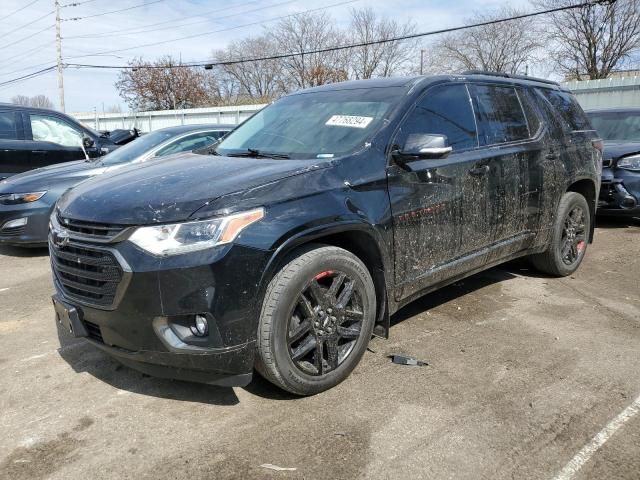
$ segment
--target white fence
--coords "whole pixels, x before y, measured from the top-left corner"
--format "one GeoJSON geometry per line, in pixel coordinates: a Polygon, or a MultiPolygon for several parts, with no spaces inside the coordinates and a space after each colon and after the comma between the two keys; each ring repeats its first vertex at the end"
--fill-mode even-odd
{"type": "Polygon", "coordinates": [[[223,107],[199,108],[194,109],[117,113],[78,113],[72,114],[78,121],[96,130],[130,129],[135,127],[144,132],[148,132],[162,128],[186,124],[238,124],[265,106],[266,105],[246,105],[223,107]]]}
{"type": "Polygon", "coordinates": [[[572,91],[581,105],[585,109],[624,107],[640,107],[640,76],[630,76],[628,77],[615,78],[596,80],[574,81],[563,84],[572,91]]]}

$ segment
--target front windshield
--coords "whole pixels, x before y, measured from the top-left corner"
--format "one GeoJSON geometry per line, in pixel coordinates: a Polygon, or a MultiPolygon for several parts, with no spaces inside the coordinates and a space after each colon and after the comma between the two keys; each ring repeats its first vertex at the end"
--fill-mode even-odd
{"type": "Polygon", "coordinates": [[[593,127],[604,140],[617,141],[640,141],[640,112],[635,112],[631,111],[623,112],[587,112],[593,127]]]}
{"type": "Polygon", "coordinates": [[[398,87],[333,90],[296,94],[285,97],[260,111],[231,133],[215,147],[214,153],[221,155],[235,155],[276,156],[301,159],[332,158],[352,152],[364,146],[383,123],[406,90],[398,87]]]}
{"type": "Polygon", "coordinates": [[[108,166],[126,163],[136,160],[140,156],[148,152],[148,151],[176,135],[165,131],[155,131],[144,135],[118,148],[100,159],[103,164],[108,166]]]}

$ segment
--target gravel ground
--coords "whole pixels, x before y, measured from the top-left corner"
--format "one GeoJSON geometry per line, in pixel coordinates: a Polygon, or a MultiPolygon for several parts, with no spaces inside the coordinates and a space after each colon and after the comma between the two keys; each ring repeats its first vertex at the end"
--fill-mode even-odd
{"type": "Polygon", "coordinates": [[[416,301],[394,316],[390,341],[374,339],[360,366],[349,379],[335,389],[311,398],[293,398],[258,378],[247,388],[227,389],[152,378],[125,368],[85,342],[58,335],[51,305],[52,287],[46,251],[0,250],[0,479],[169,479],[280,478],[285,479],[352,478],[570,479],[640,479],[640,226],[619,221],[600,226],[581,269],[572,277],[557,280],[536,274],[523,263],[514,263],[482,273],[416,301]],[[392,364],[386,356],[399,351],[429,361],[429,367],[409,367],[392,364]],[[265,467],[265,463],[296,470],[276,471],[265,467]]]}

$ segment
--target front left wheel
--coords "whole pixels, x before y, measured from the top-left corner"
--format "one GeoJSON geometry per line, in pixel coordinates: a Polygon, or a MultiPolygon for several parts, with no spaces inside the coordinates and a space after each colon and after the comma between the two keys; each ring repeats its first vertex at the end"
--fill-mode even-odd
{"type": "Polygon", "coordinates": [[[265,378],[285,390],[298,395],[312,395],[331,388],[344,380],[357,365],[365,351],[374,327],[376,310],[376,297],[372,278],[368,270],[359,258],[346,250],[331,246],[316,246],[300,252],[283,267],[270,282],[265,295],[258,331],[256,369],[265,378]]]}

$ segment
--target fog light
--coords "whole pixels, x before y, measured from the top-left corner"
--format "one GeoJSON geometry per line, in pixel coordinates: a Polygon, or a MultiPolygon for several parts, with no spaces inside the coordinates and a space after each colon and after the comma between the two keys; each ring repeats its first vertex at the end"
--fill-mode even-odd
{"type": "Polygon", "coordinates": [[[192,333],[197,336],[201,337],[207,335],[208,331],[208,323],[206,317],[202,315],[195,315],[195,325],[191,327],[192,333]]]}
{"type": "Polygon", "coordinates": [[[6,229],[21,227],[26,225],[28,220],[27,216],[22,218],[16,219],[6,222],[2,227],[3,230],[6,229]]]}

